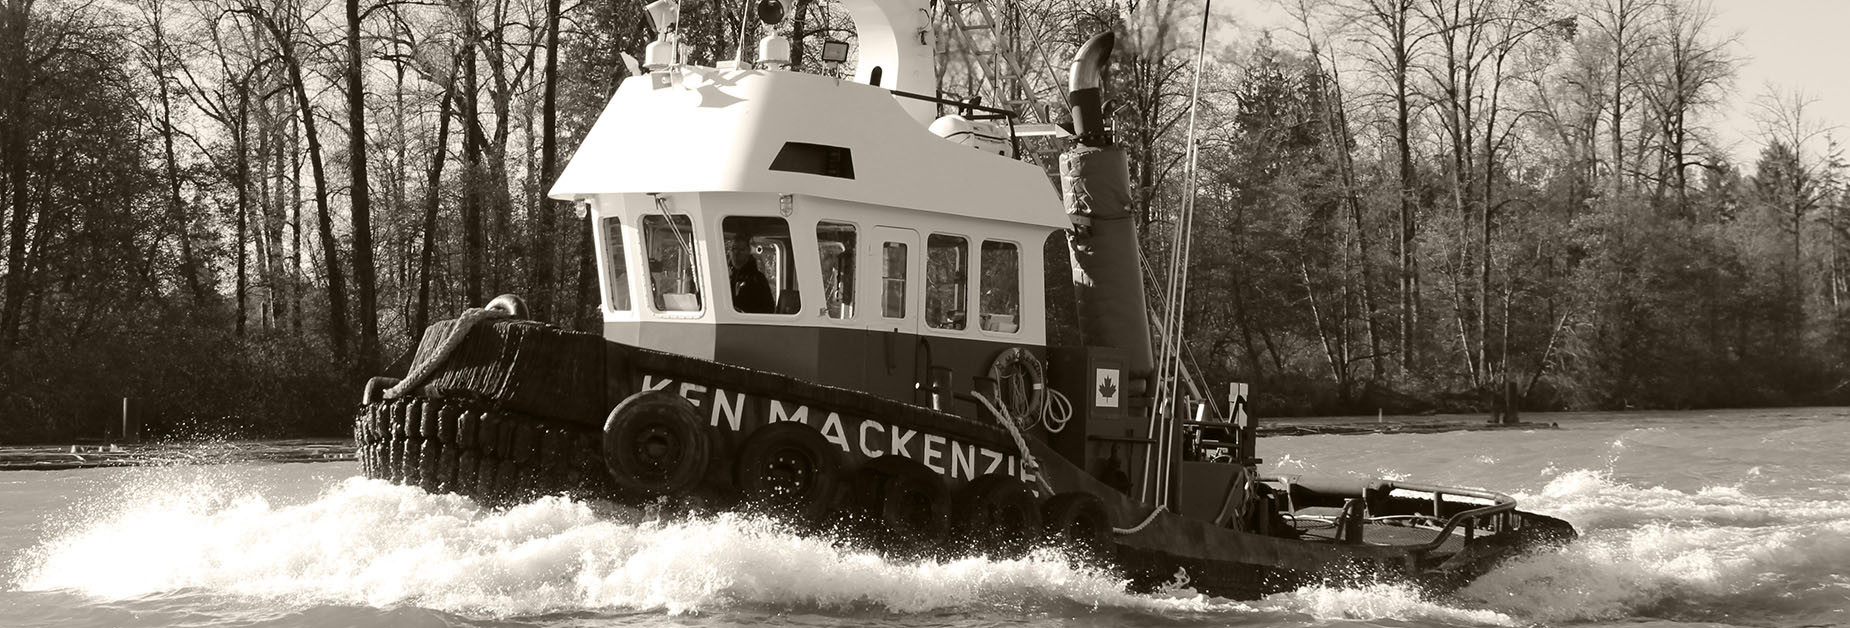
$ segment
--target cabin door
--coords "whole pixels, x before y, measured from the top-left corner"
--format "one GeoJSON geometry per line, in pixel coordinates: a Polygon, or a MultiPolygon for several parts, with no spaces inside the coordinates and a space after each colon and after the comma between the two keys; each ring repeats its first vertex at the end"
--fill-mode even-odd
{"type": "Polygon", "coordinates": [[[917,231],[876,225],[871,232],[869,258],[873,272],[862,273],[867,280],[862,293],[876,297],[869,327],[866,374],[869,391],[891,399],[922,403],[923,399],[917,385],[927,370],[921,363],[921,338],[917,335],[922,306],[918,284],[923,280],[923,252],[917,231]]]}

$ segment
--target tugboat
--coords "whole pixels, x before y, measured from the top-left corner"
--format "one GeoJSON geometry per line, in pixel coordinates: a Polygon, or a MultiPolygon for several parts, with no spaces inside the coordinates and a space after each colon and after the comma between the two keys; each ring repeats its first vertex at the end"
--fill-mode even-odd
{"type": "MultiPolygon", "coordinates": [[[[697,510],[756,509],[812,529],[865,530],[868,544],[905,552],[1006,555],[1057,543],[1149,587],[1185,574],[1192,588],[1241,599],[1356,574],[1412,580],[1439,589],[1458,586],[1514,554],[1575,535],[1566,522],[1522,511],[1503,493],[1382,480],[1346,483],[1261,475],[1243,395],[1230,395],[1231,413],[1173,392],[1180,371],[1158,368],[1132,221],[1125,154],[1113,142],[1099,103],[1113,36],[1097,35],[1078,51],[1068,79],[1072,147],[1060,156],[1059,188],[1043,167],[1016,158],[1022,135],[1016,111],[936,95],[932,18],[921,0],[842,0],[858,28],[858,60],[851,80],[789,70],[789,44],[775,34],[760,41],[758,61],[716,69],[681,63],[674,38],[675,0],[649,5],[658,33],[636,75],[624,81],[549,194],[584,210],[593,225],[604,320],[601,337],[526,320],[520,298],[508,295],[427,329],[407,375],[369,381],[354,426],[364,475],[499,504],[550,493],[697,510]],[[1076,296],[1079,344],[1050,347],[1051,294],[1076,296]]],[[[768,25],[782,20],[773,0],[758,11],[768,25]]],[[[829,45],[824,58],[845,60],[846,46],[829,45]]]]}

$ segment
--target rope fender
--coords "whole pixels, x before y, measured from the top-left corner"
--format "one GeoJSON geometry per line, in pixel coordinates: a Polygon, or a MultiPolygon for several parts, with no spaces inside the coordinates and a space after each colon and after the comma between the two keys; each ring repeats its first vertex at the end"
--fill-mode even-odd
{"type": "Polygon", "coordinates": [[[383,393],[384,399],[397,399],[424,384],[462,343],[472,328],[480,322],[513,316],[511,311],[497,307],[492,302],[489,308],[470,308],[457,318],[449,333],[435,351],[419,355],[404,379],[383,393]]]}

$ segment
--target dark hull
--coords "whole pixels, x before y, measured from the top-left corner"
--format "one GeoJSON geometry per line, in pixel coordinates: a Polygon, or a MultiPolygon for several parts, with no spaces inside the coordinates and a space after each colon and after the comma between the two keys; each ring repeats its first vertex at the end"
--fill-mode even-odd
{"type": "MultiPolygon", "coordinates": [[[[818,432],[836,481],[813,523],[833,529],[874,530],[865,540],[876,547],[909,535],[886,535],[858,523],[880,519],[866,504],[863,477],[884,456],[910,459],[960,504],[988,476],[1004,475],[1031,487],[1043,479],[1055,494],[1086,493],[1096,497],[1112,528],[1140,530],[1112,535],[1102,555],[1142,587],[1160,587],[1185,569],[1191,587],[1211,594],[1247,598],[1320,580],[1341,581],[1363,573],[1418,579],[1441,587],[1463,581],[1531,544],[1516,529],[1428,547],[1334,543],[1251,533],[1169,513],[1156,514],[1078,468],[1038,440],[1028,440],[1040,479],[1001,424],[745,368],[643,349],[530,323],[502,320],[473,329],[427,380],[398,398],[373,401],[361,407],[354,426],[358,454],[366,476],[475,498],[489,504],[506,504],[545,494],[635,502],[662,498],[615,480],[603,433],[614,406],[640,392],[663,391],[685,400],[696,412],[708,436],[711,462],[696,485],[667,495],[674,502],[717,510],[751,505],[734,462],[756,432],[775,423],[803,423],[818,432]]],[[[971,531],[956,520],[924,550],[939,554],[972,552],[971,531]]],[[[419,356],[431,355],[450,329],[442,322],[429,330],[419,356]]],[[[1057,542],[1061,532],[1035,525],[1030,542],[1057,542]]],[[[1051,496],[1037,493],[1034,503],[1045,506],[1051,496]]]]}

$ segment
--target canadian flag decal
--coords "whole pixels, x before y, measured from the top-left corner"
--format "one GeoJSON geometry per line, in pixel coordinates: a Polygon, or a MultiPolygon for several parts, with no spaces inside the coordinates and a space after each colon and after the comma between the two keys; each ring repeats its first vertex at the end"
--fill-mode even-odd
{"type": "Polygon", "coordinates": [[[1095,395],[1094,406],[1114,408],[1121,406],[1119,401],[1121,384],[1118,369],[1102,369],[1095,369],[1095,395]]]}

